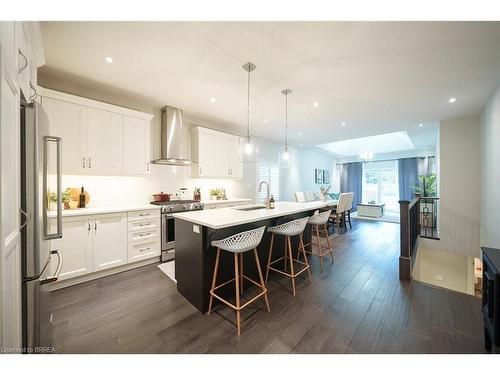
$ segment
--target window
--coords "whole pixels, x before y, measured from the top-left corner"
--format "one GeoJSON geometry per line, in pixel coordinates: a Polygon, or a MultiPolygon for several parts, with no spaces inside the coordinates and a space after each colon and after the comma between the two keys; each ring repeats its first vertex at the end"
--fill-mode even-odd
{"type": "MultiPolygon", "coordinates": [[[[265,181],[269,183],[270,191],[270,195],[272,195],[277,202],[280,196],[280,170],[278,166],[272,166],[262,165],[258,164],[257,183],[257,189],[261,181],[265,181]]],[[[267,190],[263,186],[262,191],[257,192],[257,202],[264,202],[267,194],[267,190]]]]}
{"type": "Polygon", "coordinates": [[[387,211],[399,211],[399,202],[398,166],[397,161],[385,161],[383,162],[372,162],[363,165],[363,190],[362,194],[364,203],[369,203],[373,202],[378,203],[384,203],[387,211]]]}

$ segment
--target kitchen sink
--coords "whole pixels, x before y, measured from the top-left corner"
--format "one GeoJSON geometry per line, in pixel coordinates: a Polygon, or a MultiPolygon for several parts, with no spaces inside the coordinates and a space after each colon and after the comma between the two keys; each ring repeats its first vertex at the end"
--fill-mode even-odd
{"type": "Polygon", "coordinates": [[[245,211],[251,211],[255,210],[266,209],[266,206],[264,205],[253,205],[251,206],[242,206],[233,208],[236,210],[245,211]]]}

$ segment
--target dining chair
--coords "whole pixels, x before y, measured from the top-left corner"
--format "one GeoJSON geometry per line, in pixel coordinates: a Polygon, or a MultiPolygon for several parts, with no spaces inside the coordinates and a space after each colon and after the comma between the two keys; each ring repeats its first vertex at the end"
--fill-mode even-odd
{"type": "Polygon", "coordinates": [[[333,225],[337,227],[337,230],[340,235],[342,232],[340,228],[345,226],[345,214],[349,199],[349,193],[341,193],[339,198],[335,212],[332,212],[331,216],[330,217],[330,221],[333,225]]]}
{"type": "MultiPolygon", "coordinates": [[[[354,192],[349,192],[348,195],[348,200],[346,205],[344,223],[348,222],[349,224],[350,229],[352,229],[351,219],[350,215],[351,215],[352,206],[353,202],[354,192]]],[[[346,228],[347,230],[347,226],[346,224],[346,228]]]]}

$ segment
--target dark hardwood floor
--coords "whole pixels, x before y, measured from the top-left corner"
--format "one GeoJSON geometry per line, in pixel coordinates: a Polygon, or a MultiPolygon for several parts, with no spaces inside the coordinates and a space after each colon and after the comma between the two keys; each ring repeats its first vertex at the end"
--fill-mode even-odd
{"type": "Polygon", "coordinates": [[[399,224],[353,220],[353,229],[340,236],[333,235],[335,263],[325,262],[325,271],[321,274],[317,257],[311,259],[313,283],[309,283],[305,275],[298,282],[298,294],[294,298],[290,292],[290,281],[274,274],[268,283],[271,312],[265,311],[263,300],[242,311],[242,334],[237,338],[233,323],[235,319],[234,312],[220,305],[212,315],[202,315],[176,292],[176,285],[154,265],[144,267],[53,292],[53,325],[54,345],[57,353],[483,353],[483,332],[480,300],[475,297],[415,282],[400,282],[398,278],[399,224]]]}

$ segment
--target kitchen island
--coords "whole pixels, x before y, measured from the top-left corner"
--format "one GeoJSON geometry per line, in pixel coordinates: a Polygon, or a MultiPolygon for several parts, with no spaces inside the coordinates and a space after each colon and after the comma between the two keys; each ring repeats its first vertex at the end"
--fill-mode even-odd
{"type": "MultiPolygon", "coordinates": [[[[329,209],[332,203],[315,201],[305,203],[283,202],[277,202],[275,209],[258,208],[254,205],[186,212],[173,214],[175,221],[175,277],[177,281],[177,290],[193,305],[203,313],[208,310],[209,294],[216,253],[216,249],[211,246],[212,241],[222,239],[241,232],[264,226],[268,227],[281,224],[288,221],[312,215],[315,210],[329,209]]],[[[234,277],[233,259],[232,254],[222,251],[219,267],[220,282],[228,280],[234,277]]],[[[270,235],[266,231],[257,249],[262,269],[265,272],[269,252],[270,235]]],[[[252,253],[248,252],[244,256],[244,274],[251,278],[257,280],[257,270],[252,253]]],[[[276,236],[274,244],[273,259],[281,257],[284,249],[284,242],[282,236],[276,236]]],[[[234,295],[234,286],[232,282],[219,291],[225,298],[234,295]]],[[[308,225],[304,233],[304,243],[310,243],[311,232],[308,225]]],[[[298,237],[292,239],[292,245],[295,255],[298,247],[298,237]]],[[[246,282],[244,288],[251,287],[251,282],[246,282]]]]}

